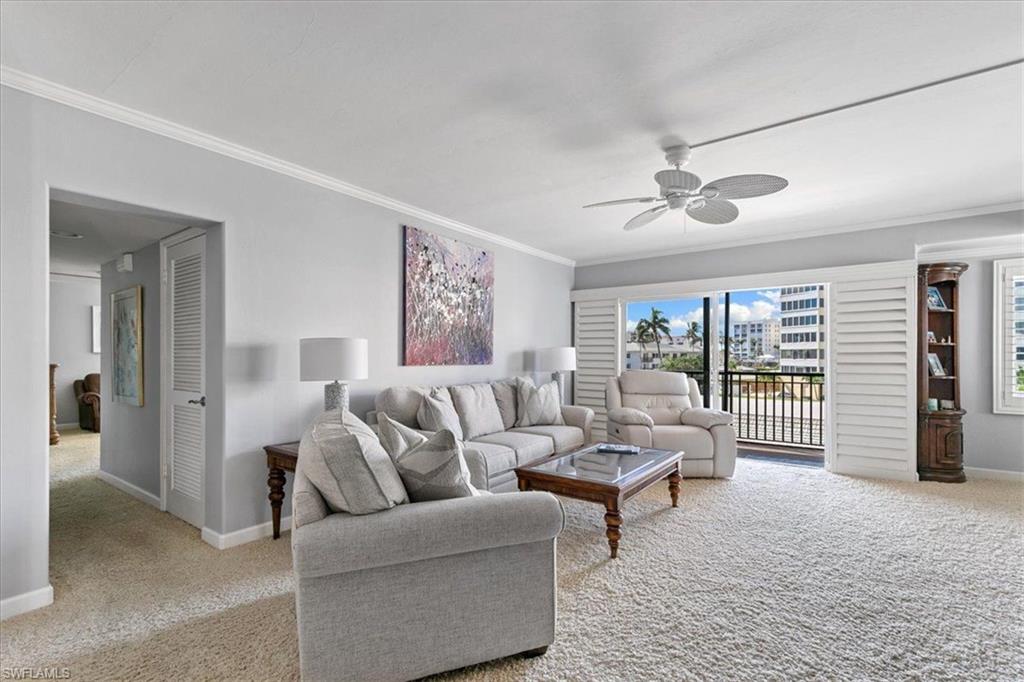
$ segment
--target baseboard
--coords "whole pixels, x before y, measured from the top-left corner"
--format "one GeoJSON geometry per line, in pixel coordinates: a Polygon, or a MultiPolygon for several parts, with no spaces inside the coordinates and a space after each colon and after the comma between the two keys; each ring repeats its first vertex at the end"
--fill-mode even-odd
{"type": "Polygon", "coordinates": [[[964,471],[969,478],[992,480],[1001,480],[1017,482],[1024,482],[1024,472],[974,467],[964,467],[964,471]]]}
{"type": "Polygon", "coordinates": [[[46,587],[35,590],[1,600],[0,601],[0,620],[4,620],[27,612],[47,606],[53,603],[53,588],[49,583],[46,587]]]}
{"type": "MultiPolygon", "coordinates": [[[[203,527],[201,534],[202,539],[213,547],[223,550],[272,536],[273,532],[272,522],[269,521],[225,534],[221,534],[209,528],[203,527]]],[[[291,516],[281,518],[280,528],[282,533],[291,528],[291,516]]]]}
{"type": "Polygon", "coordinates": [[[158,509],[160,508],[160,498],[110,473],[100,470],[97,475],[101,480],[126,493],[158,509]]]}

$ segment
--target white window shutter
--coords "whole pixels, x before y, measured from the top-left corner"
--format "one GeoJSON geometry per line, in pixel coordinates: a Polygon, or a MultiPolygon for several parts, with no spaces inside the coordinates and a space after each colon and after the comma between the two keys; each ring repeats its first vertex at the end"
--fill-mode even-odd
{"type": "Polygon", "coordinates": [[[833,282],[830,288],[830,317],[832,421],[830,432],[833,472],[871,477],[917,480],[916,449],[916,273],[911,263],[905,275],[876,277],[833,282]]]}
{"type": "Polygon", "coordinates": [[[1024,414],[1024,391],[1019,390],[1016,376],[1018,367],[1024,365],[1024,258],[993,260],[994,281],[993,336],[994,341],[993,358],[993,412],[1003,414],[1024,414]]]}
{"type": "Polygon", "coordinates": [[[604,440],[606,436],[605,384],[608,377],[618,375],[621,370],[622,358],[621,347],[622,331],[620,315],[620,304],[618,298],[592,301],[579,301],[574,304],[574,343],[577,355],[577,368],[574,380],[574,404],[592,408],[595,414],[591,437],[596,441],[604,440]]]}

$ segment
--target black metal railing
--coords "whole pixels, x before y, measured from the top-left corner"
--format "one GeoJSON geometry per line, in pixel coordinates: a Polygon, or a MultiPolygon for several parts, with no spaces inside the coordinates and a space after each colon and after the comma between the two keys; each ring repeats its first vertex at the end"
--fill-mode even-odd
{"type": "MultiPolygon", "coordinates": [[[[733,414],[738,438],[742,440],[817,448],[824,447],[825,417],[824,373],[802,373],[729,370],[719,373],[723,409],[733,414]]],[[[707,394],[704,372],[699,369],[690,369],[685,372],[697,382],[703,396],[707,394]]]]}

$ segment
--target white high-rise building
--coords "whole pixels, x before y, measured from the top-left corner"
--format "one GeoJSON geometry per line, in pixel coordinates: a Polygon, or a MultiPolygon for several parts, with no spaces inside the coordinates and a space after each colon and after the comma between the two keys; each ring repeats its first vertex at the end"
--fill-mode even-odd
{"type": "Polygon", "coordinates": [[[736,322],[732,324],[731,338],[735,340],[734,344],[731,350],[739,360],[752,360],[764,355],[771,355],[777,358],[780,350],[781,332],[781,319],[768,318],[767,319],[736,322]]]}
{"type": "Polygon", "coordinates": [[[805,286],[781,288],[780,300],[781,316],[780,371],[785,372],[806,373],[823,372],[825,363],[824,288],[821,284],[805,286]]]}

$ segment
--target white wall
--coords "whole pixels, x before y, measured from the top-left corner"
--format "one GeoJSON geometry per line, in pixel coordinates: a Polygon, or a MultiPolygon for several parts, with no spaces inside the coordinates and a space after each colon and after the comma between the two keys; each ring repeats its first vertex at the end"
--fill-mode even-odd
{"type": "Polygon", "coordinates": [[[370,379],[353,385],[353,410],[366,411],[380,388],[399,383],[448,383],[505,376],[522,371],[526,349],[569,344],[572,268],[411,219],[399,213],[225,157],[4,87],[0,99],[4,138],[0,153],[0,266],[2,403],[0,446],[0,597],[18,595],[47,586],[47,440],[46,347],[39,342],[47,335],[47,186],[223,222],[223,352],[224,384],[208,388],[211,415],[223,410],[223,439],[207,444],[214,471],[208,471],[207,527],[223,534],[269,520],[264,444],[294,440],[322,404],[322,386],[298,382],[298,338],[317,335],[364,336],[370,339],[370,379]],[[475,367],[401,367],[401,225],[407,222],[492,249],[496,256],[494,364],[475,367]]]}
{"type": "MultiPolygon", "coordinates": [[[[1024,471],[1024,416],[993,413],[993,257],[962,260],[970,266],[960,279],[959,299],[961,403],[967,413],[964,419],[964,464],[968,467],[1020,472],[1024,471]]],[[[1006,253],[1004,257],[1019,257],[1021,253],[1006,253]]]]}
{"type": "Polygon", "coordinates": [[[50,330],[49,348],[51,362],[59,363],[55,376],[57,419],[58,424],[79,424],[78,404],[73,388],[74,381],[83,378],[86,374],[100,372],[100,354],[92,352],[92,306],[101,304],[100,281],[96,278],[55,274],[50,276],[50,306],[49,310],[50,330]]]}
{"type": "MultiPolygon", "coordinates": [[[[143,323],[143,403],[142,407],[113,401],[112,343],[103,343],[102,362],[102,428],[100,469],[155,496],[160,497],[160,333],[161,329],[160,272],[160,255],[159,242],[133,252],[133,272],[118,272],[114,261],[102,265],[102,299],[109,302],[111,294],[136,285],[142,285],[143,323]]],[[[104,340],[111,340],[111,322],[109,311],[102,320],[101,333],[104,340]]]]}

